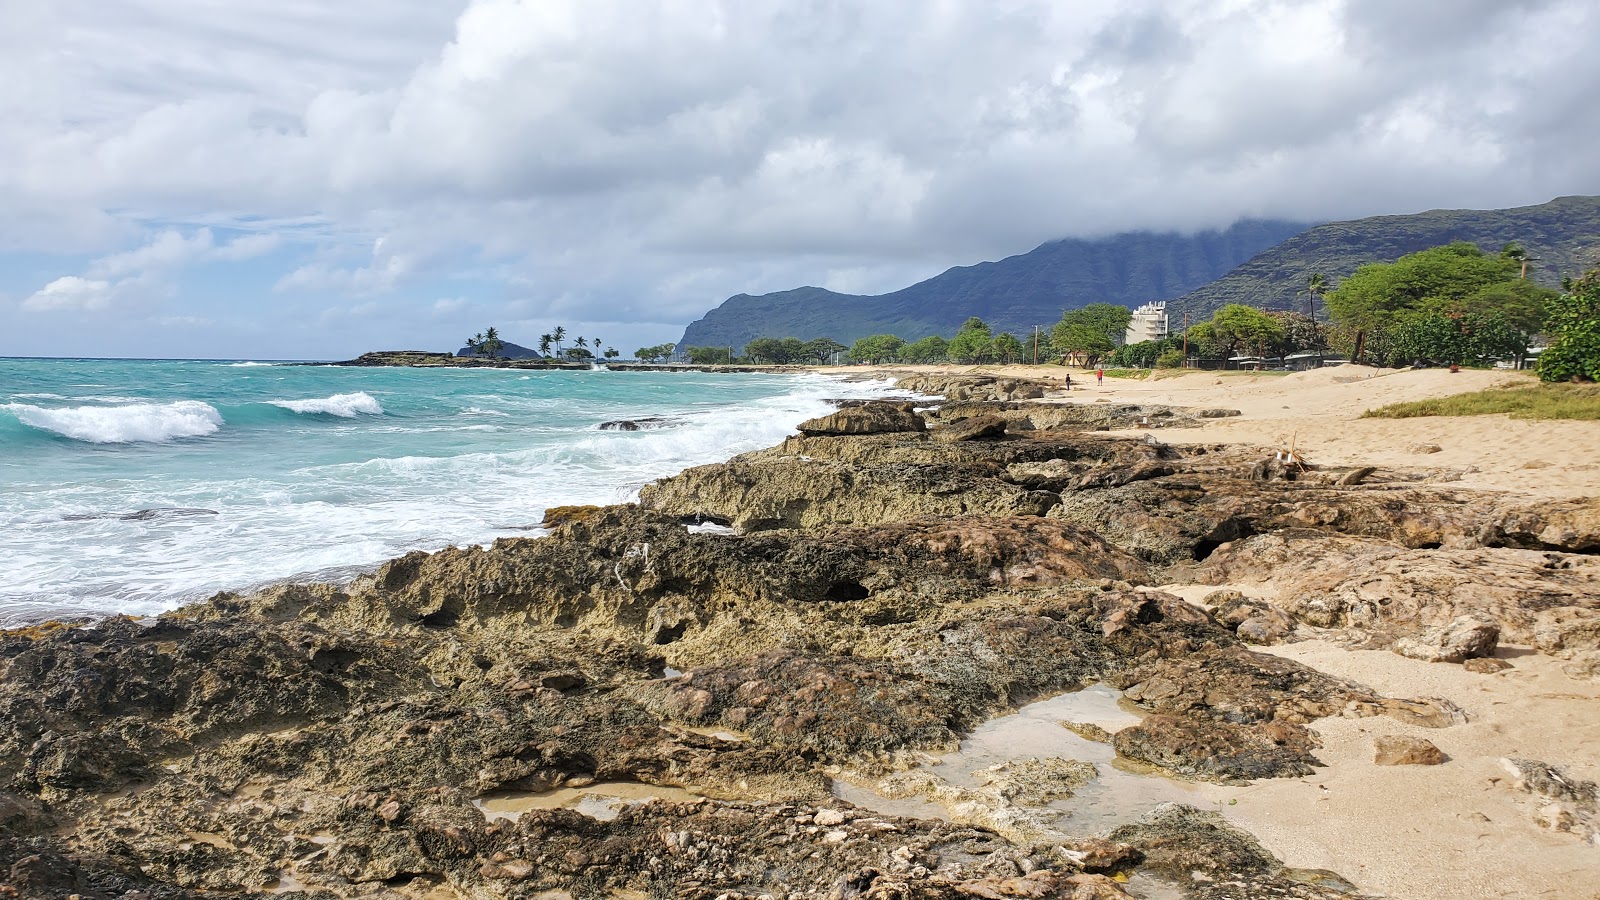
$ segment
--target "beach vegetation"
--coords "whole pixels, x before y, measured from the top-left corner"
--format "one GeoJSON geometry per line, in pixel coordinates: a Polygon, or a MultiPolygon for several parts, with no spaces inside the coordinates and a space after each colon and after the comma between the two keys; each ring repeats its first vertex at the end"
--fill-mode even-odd
{"type": "Polygon", "coordinates": [[[689,346],[682,349],[689,362],[698,365],[725,365],[734,363],[734,357],[730,347],[703,347],[689,346]]]}
{"type": "Polygon", "coordinates": [[[900,350],[900,360],[909,363],[937,363],[948,359],[948,340],[935,334],[914,342],[907,344],[900,350]]]}
{"type": "Polygon", "coordinates": [[[475,356],[483,356],[495,359],[504,348],[504,343],[495,327],[489,327],[484,331],[469,337],[466,341],[467,349],[475,356]]]}
{"type": "Polygon", "coordinates": [[[891,334],[879,334],[860,339],[848,350],[851,360],[859,363],[878,364],[897,360],[905,343],[903,339],[891,334]]]}
{"type": "Polygon", "coordinates": [[[994,338],[991,344],[991,354],[1000,361],[1008,364],[1023,361],[1026,351],[1025,347],[1017,337],[1009,333],[1001,333],[994,338]]]}
{"type": "Polygon", "coordinates": [[[672,342],[652,346],[639,348],[635,352],[635,358],[641,361],[653,363],[661,362],[671,359],[676,346],[672,342]]]}
{"type": "Polygon", "coordinates": [[[1600,269],[1594,269],[1567,285],[1567,290],[1549,303],[1546,327],[1550,342],[1539,358],[1538,375],[1545,381],[1579,381],[1600,382],[1600,269]]]}
{"type": "Polygon", "coordinates": [[[1155,362],[1155,367],[1161,369],[1176,369],[1182,367],[1186,361],[1181,349],[1171,348],[1160,353],[1155,362]]]}
{"type": "Polygon", "coordinates": [[[1517,419],[1546,420],[1600,420],[1600,385],[1560,383],[1527,383],[1423,400],[1392,404],[1363,413],[1363,417],[1392,419],[1440,416],[1466,416],[1504,414],[1517,419]]]}
{"type": "Polygon", "coordinates": [[[992,334],[989,326],[979,317],[969,317],[956,335],[946,347],[947,357],[950,361],[969,364],[985,362],[990,359],[992,352],[992,334]]]}

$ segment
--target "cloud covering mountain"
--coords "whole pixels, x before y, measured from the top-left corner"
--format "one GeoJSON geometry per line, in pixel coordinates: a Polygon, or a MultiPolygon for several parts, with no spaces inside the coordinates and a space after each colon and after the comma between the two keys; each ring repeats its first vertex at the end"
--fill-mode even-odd
{"type": "Polygon", "coordinates": [[[1588,108],[1600,76],[1600,9],[1582,0],[1503,2],[1074,2],[715,2],[711,0],[474,0],[470,3],[277,0],[67,0],[0,8],[0,353],[147,355],[346,356],[380,345],[451,347],[488,323],[524,343],[557,322],[625,348],[665,340],[724,297],[809,283],[858,294],[891,289],[956,265],[1016,253],[1052,238],[1101,236],[1124,230],[1220,227],[1244,216],[1321,221],[1437,207],[1511,206],[1600,189],[1600,121],[1588,108]]]}

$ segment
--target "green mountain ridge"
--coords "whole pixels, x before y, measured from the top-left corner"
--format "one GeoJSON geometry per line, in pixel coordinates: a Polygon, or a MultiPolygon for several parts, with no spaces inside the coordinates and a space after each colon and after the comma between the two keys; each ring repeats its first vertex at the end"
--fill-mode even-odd
{"type": "Polygon", "coordinates": [[[1434,210],[1408,215],[1380,216],[1319,225],[1267,249],[1223,277],[1168,302],[1169,319],[1176,328],[1185,312],[1192,321],[1203,321],[1224,304],[1237,303],[1270,310],[1304,310],[1306,299],[1301,293],[1310,274],[1321,271],[1333,287],[1364,263],[1392,263],[1407,254],[1458,241],[1469,241],[1495,253],[1511,242],[1519,243],[1537,261],[1530,264],[1529,277],[1544,286],[1559,287],[1561,279],[1600,264],[1600,196],[1566,196],[1538,205],[1499,210],[1434,210]]]}
{"type": "Polygon", "coordinates": [[[755,296],[740,293],[688,326],[678,345],[740,348],[756,337],[832,338],[847,343],[872,334],[891,333],[911,341],[933,334],[952,335],[969,316],[980,316],[998,332],[1029,333],[1035,325],[1051,326],[1067,311],[1098,301],[1130,305],[1173,298],[1213,281],[1268,248],[1308,229],[1308,224],[1274,220],[1243,220],[1228,228],[1191,234],[1136,232],[1095,240],[1072,239],[1048,242],[1027,253],[992,262],[954,268],[899,291],[873,296],[844,294],[813,286],[755,296]]]}
{"type": "Polygon", "coordinates": [[[1600,196],[1566,196],[1538,205],[1499,210],[1434,210],[1408,215],[1386,215],[1311,226],[1277,220],[1243,220],[1226,229],[1193,234],[1136,232],[1095,240],[1071,239],[1046,243],[1025,254],[953,269],[898,291],[872,296],[843,294],[814,286],[760,295],[737,294],[687,327],[679,346],[742,346],[756,337],[832,338],[848,343],[871,334],[892,333],[910,341],[932,334],[950,337],[969,316],[980,316],[997,332],[1010,331],[1020,336],[1058,321],[1063,311],[1101,301],[1133,306],[1152,300],[1167,300],[1170,320],[1176,328],[1186,312],[1192,321],[1203,321],[1224,304],[1239,303],[1270,310],[1304,308],[1306,276],[1321,271],[1333,286],[1364,263],[1395,261],[1406,254],[1455,241],[1471,241],[1494,253],[1515,240],[1535,258],[1528,277],[1550,288],[1600,263],[1600,196]]]}

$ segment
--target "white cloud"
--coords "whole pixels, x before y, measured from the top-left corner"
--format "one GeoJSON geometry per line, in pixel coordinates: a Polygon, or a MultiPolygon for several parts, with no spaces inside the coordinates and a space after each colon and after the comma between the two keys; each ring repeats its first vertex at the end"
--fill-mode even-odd
{"type": "Polygon", "coordinates": [[[186,236],[177,230],[165,230],[135,249],[100,257],[90,262],[84,276],[62,276],[38,291],[23,303],[23,308],[34,311],[55,311],[79,309],[105,310],[113,307],[113,299],[130,295],[169,291],[168,277],[187,266],[212,261],[241,261],[259,256],[276,248],[281,240],[277,235],[267,234],[246,235],[220,245],[215,242],[211,229],[201,228],[186,236]]]}
{"type": "Polygon", "coordinates": [[[79,277],[107,281],[266,252],[273,231],[212,247],[213,233],[241,223],[316,221],[318,245],[276,282],[283,305],[305,292],[375,297],[451,270],[497,271],[505,297],[469,296],[474,303],[527,301],[540,313],[685,322],[732,292],[770,290],[830,279],[881,291],[949,265],[1023,250],[1050,237],[1220,225],[1245,214],[1324,219],[1438,207],[1528,204],[1600,186],[1600,120],[1588,110],[1600,75],[1600,8],[1584,0],[1465,0],[1446,15],[1426,4],[1351,0],[1118,0],[837,4],[719,0],[496,0],[315,3],[310,0],[132,0],[108,6],[70,0],[9,10],[0,24],[0,79],[32,88],[0,93],[0,248],[95,253],[147,222],[179,223],[139,248],[105,257],[79,277]]]}
{"type": "Polygon", "coordinates": [[[103,280],[92,280],[77,276],[64,276],[56,279],[23,301],[22,308],[35,311],[95,311],[104,309],[110,305],[114,289],[112,284],[103,280]]]}

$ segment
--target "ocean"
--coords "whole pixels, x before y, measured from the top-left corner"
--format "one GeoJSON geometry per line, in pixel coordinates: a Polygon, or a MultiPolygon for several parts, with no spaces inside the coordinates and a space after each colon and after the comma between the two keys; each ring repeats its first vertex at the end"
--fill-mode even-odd
{"type": "Polygon", "coordinates": [[[404,552],[488,543],[498,536],[534,535],[548,506],[628,502],[643,484],[683,469],[777,443],[802,420],[829,411],[827,399],[892,394],[885,385],[806,375],[374,368],[278,365],[252,362],[0,359],[0,626],[64,617],[157,613],[222,590],[242,591],[288,580],[344,580],[404,552]],[[600,430],[604,421],[657,418],[641,431],[600,430]]]}

